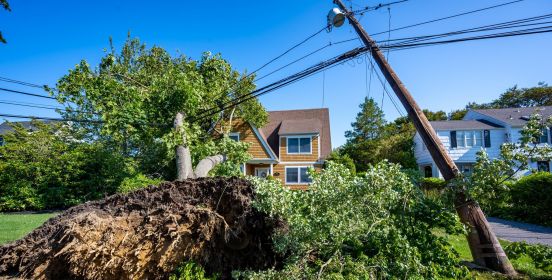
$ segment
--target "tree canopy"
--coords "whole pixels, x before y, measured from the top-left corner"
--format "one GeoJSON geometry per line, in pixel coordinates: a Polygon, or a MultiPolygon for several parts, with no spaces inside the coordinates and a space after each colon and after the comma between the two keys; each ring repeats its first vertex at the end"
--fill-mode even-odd
{"type": "MultiPolygon", "coordinates": [[[[233,117],[239,117],[251,122],[258,126],[263,126],[267,119],[267,113],[257,99],[251,99],[237,106],[232,110],[205,116],[192,123],[189,121],[198,116],[207,109],[216,108],[236,98],[250,93],[255,87],[253,83],[254,76],[233,70],[230,64],[219,55],[212,55],[206,51],[198,61],[182,55],[172,56],[165,50],[156,46],[148,48],[137,39],[129,39],[118,53],[113,46],[106,53],[97,67],[90,66],[84,59],[57,82],[57,89],[50,89],[51,93],[62,103],[67,104],[66,109],[63,113],[64,118],[78,120],[79,127],[86,130],[91,139],[101,139],[115,146],[126,156],[132,157],[140,161],[140,165],[149,173],[167,169],[174,158],[173,148],[178,142],[172,124],[177,112],[183,112],[186,116],[185,130],[192,150],[204,151],[213,146],[211,142],[211,130],[216,122],[227,120],[233,117]]],[[[205,154],[199,152],[194,154],[196,160],[205,154]]]]}

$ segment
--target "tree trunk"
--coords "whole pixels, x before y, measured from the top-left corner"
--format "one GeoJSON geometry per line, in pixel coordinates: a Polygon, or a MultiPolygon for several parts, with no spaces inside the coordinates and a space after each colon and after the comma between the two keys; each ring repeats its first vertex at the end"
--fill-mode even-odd
{"type": "Polygon", "coordinates": [[[509,275],[515,275],[517,274],[499,242],[492,230],[482,210],[476,202],[466,197],[464,193],[457,193],[455,201],[455,207],[460,219],[468,228],[468,233],[467,237],[474,262],[479,265],[509,275]]]}
{"type": "Polygon", "coordinates": [[[224,161],[225,161],[225,157],[222,155],[214,155],[216,156],[211,156],[204,159],[199,162],[195,169],[194,173],[196,178],[200,178],[205,177],[207,176],[209,171],[213,169],[216,165],[224,161]]]}
{"type": "Polygon", "coordinates": [[[182,136],[182,144],[176,147],[176,154],[177,176],[177,181],[182,181],[186,179],[194,177],[192,166],[191,156],[189,148],[187,145],[186,136],[185,132],[183,131],[184,115],[181,113],[177,113],[175,118],[174,127],[177,132],[181,132],[182,136]]]}
{"type": "Polygon", "coordinates": [[[187,142],[185,131],[183,131],[184,115],[181,113],[177,113],[175,119],[174,123],[174,127],[177,132],[182,134],[182,144],[176,147],[177,181],[182,181],[188,179],[199,178],[206,177],[210,171],[218,164],[226,160],[226,157],[222,155],[211,156],[201,160],[196,167],[195,173],[192,166],[191,154],[187,142]]]}

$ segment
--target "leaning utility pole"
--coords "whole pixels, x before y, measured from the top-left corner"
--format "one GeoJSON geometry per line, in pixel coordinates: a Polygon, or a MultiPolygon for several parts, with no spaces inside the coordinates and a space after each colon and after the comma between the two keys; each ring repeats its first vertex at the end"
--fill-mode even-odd
{"type": "MultiPolygon", "coordinates": [[[[370,37],[354,16],[352,12],[348,10],[341,0],[333,0],[339,6],[366,46],[369,48],[372,55],[391,87],[405,108],[416,129],[420,135],[428,149],[434,161],[441,172],[445,180],[449,181],[458,177],[459,171],[455,164],[448,154],[440,140],[424,114],[411,95],[387,61],[377,45],[370,37]]],[[[474,201],[466,196],[464,191],[460,189],[455,199],[455,207],[462,223],[469,227],[469,232],[467,237],[470,249],[475,263],[488,268],[505,274],[514,275],[515,271],[497,239],[479,205],[474,201]]]]}

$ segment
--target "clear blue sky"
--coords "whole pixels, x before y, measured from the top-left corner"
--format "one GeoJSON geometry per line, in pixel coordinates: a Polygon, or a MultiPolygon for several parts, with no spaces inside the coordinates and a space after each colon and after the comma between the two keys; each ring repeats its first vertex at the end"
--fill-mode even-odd
{"type": "MultiPolygon", "coordinates": [[[[0,76],[36,83],[54,85],[57,80],[82,59],[96,66],[108,45],[108,37],[112,36],[117,47],[121,46],[129,32],[150,46],[159,45],[174,54],[179,52],[198,59],[203,51],[219,52],[238,70],[253,70],[325,25],[325,16],[332,5],[331,0],[225,1],[35,1],[11,0],[12,12],[0,11],[0,29],[8,41],[7,45],[0,44],[0,76]]],[[[437,46],[390,53],[389,61],[422,108],[448,111],[464,107],[467,102],[488,102],[513,85],[524,87],[534,86],[540,81],[552,83],[552,34],[544,34],[437,46]]],[[[325,72],[325,106],[330,108],[333,147],[337,147],[345,142],[344,131],[348,129],[358,110],[358,106],[366,95],[366,66],[361,60],[336,67],[325,72]]],[[[509,6],[424,26],[392,32],[391,37],[396,38],[445,32],[551,13],[552,0],[527,0],[509,6]]],[[[391,7],[391,23],[392,28],[506,2],[491,0],[437,1],[412,0],[391,7]]],[[[260,98],[268,111],[322,107],[323,80],[320,74],[260,98]]],[[[260,73],[266,73],[327,43],[355,37],[353,30],[347,24],[329,33],[323,33],[260,73]]],[[[330,48],[259,83],[258,86],[288,75],[344,51],[360,45],[359,41],[330,48]]],[[[387,30],[388,18],[387,8],[365,14],[360,21],[369,33],[387,30]]],[[[46,116],[55,116],[55,112],[0,104],[0,113],[46,116]]],[[[0,92],[0,100],[8,100],[54,104],[48,100],[22,96],[0,92]]],[[[388,120],[392,120],[399,115],[386,96],[382,106],[388,120]]],[[[374,75],[370,93],[379,103],[382,97],[382,88],[374,75]]],[[[0,86],[34,92],[39,90],[0,82],[0,86]]],[[[353,0],[357,6],[374,5],[381,2],[371,0],[353,0]]],[[[375,40],[384,40],[388,35],[379,35],[375,40]]]]}

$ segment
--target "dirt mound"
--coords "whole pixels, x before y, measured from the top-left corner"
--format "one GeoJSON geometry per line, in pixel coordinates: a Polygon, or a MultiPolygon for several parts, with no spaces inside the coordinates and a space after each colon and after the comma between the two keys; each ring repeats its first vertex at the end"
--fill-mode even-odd
{"type": "Polygon", "coordinates": [[[253,189],[248,181],[235,178],[205,178],[179,182],[166,182],[157,187],[150,187],[125,195],[115,195],[102,200],[90,202],[74,207],[51,219],[22,239],[0,248],[0,275],[34,279],[165,279],[184,260],[192,260],[202,265],[208,273],[221,273],[223,278],[228,278],[232,270],[245,269],[262,269],[276,265],[276,258],[273,252],[270,237],[277,223],[252,208],[253,189]]]}

